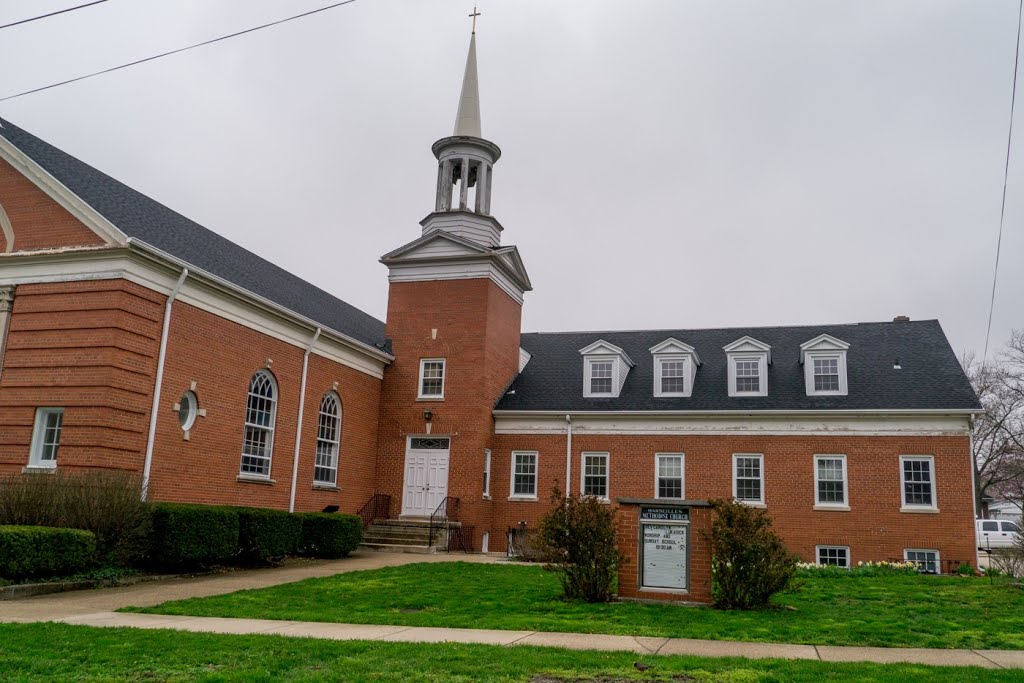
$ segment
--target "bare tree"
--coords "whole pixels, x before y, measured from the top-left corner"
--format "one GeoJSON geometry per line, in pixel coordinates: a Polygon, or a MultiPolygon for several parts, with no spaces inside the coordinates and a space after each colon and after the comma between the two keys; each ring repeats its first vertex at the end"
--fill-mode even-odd
{"type": "Polygon", "coordinates": [[[976,416],[972,428],[977,498],[975,502],[976,512],[980,513],[982,499],[987,496],[1009,500],[1024,508],[1024,330],[1016,330],[1011,335],[1010,341],[996,359],[988,363],[979,362],[972,354],[964,354],[961,361],[984,410],[983,414],[976,416]]]}

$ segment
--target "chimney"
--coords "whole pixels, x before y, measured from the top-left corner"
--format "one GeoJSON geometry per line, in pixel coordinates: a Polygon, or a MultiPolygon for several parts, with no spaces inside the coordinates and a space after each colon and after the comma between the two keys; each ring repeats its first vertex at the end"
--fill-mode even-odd
{"type": "Polygon", "coordinates": [[[894,323],[905,322],[910,322],[910,318],[908,316],[904,315],[899,315],[895,317],[894,316],[893,321],[894,323]]]}

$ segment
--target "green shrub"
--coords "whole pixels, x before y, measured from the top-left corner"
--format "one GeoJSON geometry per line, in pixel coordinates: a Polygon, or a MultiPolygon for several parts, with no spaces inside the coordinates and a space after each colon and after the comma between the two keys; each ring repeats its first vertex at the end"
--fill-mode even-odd
{"type": "Polygon", "coordinates": [[[618,566],[626,560],[616,545],[615,509],[594,496],[573,496],[566,498],[557,489],[552,495],[553,508],[540,519],[536,545],[546,563],[545,568],[558,574],[565,596],[571,599],[582,599],[588,602],[607,602],[612,599],[618,566]]]}
{"type": "Polygon", "coordinates": [[[753,609],[767,606],[772,595],[785,589],[796,572],[797,558],[791,553],[771,528],[771,519],[765,511],[731,500],[711,500],[715,514],[710,533],[701,533],[710,544],[712,559],[712,592],[715,606],[724,609],[753,609]]]}
{"type": "Polygon", "coordinates": [[[139,475],[129,472],[109,470],[71,471],[59,470],[53,473],[42,474],[35,473],[9,476],[0,479],[0,525],[27,525],[82,529],[92,532],[96,538],[98,560],[102,563],[124,566],[136,565],[146,550],[149,527],[149,506],[141,500],[142,483],[139,475]]]}
{"type": "Polygon", "coordinates": [[[241,559],[247,563],[262,564],[272,559],[294,553],[298,550],[302,532],[302,520],[297,516],[284,511],[258,508],[237,508],[239,523],[239,544],[241,559]]]}
{"type": "Polygon", "coordinates": [[[331,559],[344,557],[357,548],[362,539],[362,520],[358,516],[333,513],[302,513],[295,515],[300,519],[302,526],[299,553],[313,557],[331,559]]]}
{"type": "Polygon", "coordinates": [[[152,532],[150,538],[149,562],[155,568],[167,570],[197,569],[232,560],[238,554],[240,533],[239,515],[237,509],[228,507],[169,503],[160,503],[153,506],[152,515],[152,532]]]}
{"type": "Polygon", "coordinates": [[[82,570],[93,563],[96,551],[95,536],[89,531],[36,526],[0,526],[0,578],[17,579],[72,574],[82,570]]]}

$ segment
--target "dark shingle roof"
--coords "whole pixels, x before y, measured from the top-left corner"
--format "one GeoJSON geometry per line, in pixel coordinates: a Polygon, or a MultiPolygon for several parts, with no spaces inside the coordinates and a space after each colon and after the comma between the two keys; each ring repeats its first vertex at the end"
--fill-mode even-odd
{"type": "Polygon", "coordinates": [[[533,356],[496,406],[497,410],[560,411],[737,410],[976,409],[980,405],[937,320],[926,321],[837,325],[690,330],[658,330],[619,332],[523,333],[520,345],[533,356]],[[825,333],[851,344],[847,355],[849,395],[845,396],[806,396],[799,345],[825,333]],[[768,397],[728,397],[726,355],[722,348],[747,334],[771,346],[772,362],[768,369],[768,397]],[[649,349],[671,336],[694,347],[703,364],[698,368],[691,398],[654,398],[653,393],[653,358],[649,349]],[[578,351],[601,338],[623,349],[634,362],[618,398],[584,398],[583,393],[583,358],[578,351]],[[899,359],[902,370],[893,369],[894,359],[899,359]]]}
{"type": "Polygon", "coordinates": [[[369,345],[384,344],[385,324],[375,318],[211,231],[49,144],[5,120],[0,118],[0,134],[128,236],[164,251],[199,269],[206,271],[327,327],[369,345]]]}

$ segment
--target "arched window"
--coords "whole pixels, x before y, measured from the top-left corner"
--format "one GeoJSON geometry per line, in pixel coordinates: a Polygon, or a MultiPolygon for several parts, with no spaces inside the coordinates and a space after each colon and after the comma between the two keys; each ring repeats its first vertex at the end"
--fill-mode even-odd
{"type": "Polygon", "coordinates": [[[320,484],[336,485],[337,480],[338,458],[341,430],[341,405],[339,397],[333,392],[328,392],[323,396],[320,406],[314,472],[314,482],[320,484]]]}
{"type": "Polygon", "coordinates": [[[274,430],[276,415],[277,387],[273,376],[265,370],[260,370],[252,377],[249,388],[240,472],[243,475],[266,478],[270,478],[274,430]]]}

